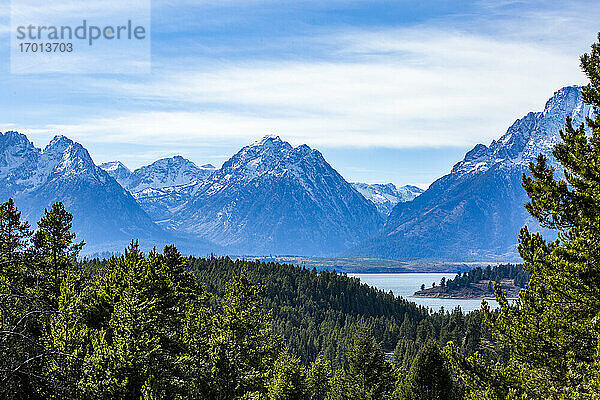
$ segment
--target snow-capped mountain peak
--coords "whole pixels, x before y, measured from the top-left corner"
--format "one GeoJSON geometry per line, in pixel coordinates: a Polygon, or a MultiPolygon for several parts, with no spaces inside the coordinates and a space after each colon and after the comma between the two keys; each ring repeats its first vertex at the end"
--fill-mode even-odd
{"type": "Polygon", "coordinates": [[[125,188],[129,185],[131,178],[132,173],[122,162],[118,161],[109,161],[98,166],[106,172],[118,182],[121,186],[125,188]]]}
{"type": "Polygon", "coordinates": [[[170,194],[162,193],[146,200],[146,209],[167,227],[193,234],[198,234],[218,244],[232,246],[243,252],[258,253],[271,252],[305,254],[332,254],[367,236],[375,231],[382,221],[374,205],[359,194],[328,164],[320,152],[305,145],[295,147],[276,136],[267,136],[242,148],[208,178],[191,186],[184,191],[170,194]]]}
{"type": "Polygon", "coordinates": [[[131,173],[131,172],[122,162],[118,161],[109,161],[111,162],[107,162],[100,165],[101,168],[108,172],[108,171],[112,172],[121,170],[124,171],[131,173]]]}
{"type": "Polygon", "coordinates": [[[265,173],[276,173],[275,171],[290,154],[295,149],[287,142],[283,141],[277,136],[265,136],[262,139],[244,147],[228,160],[224,163],[222,167],[212,180],[224,178],[227,181],[236,181],[243,180],[248,181],[256,178],[265,173]]]}
{"type": "Polygon", "coordinates": [[[251,146],[264,146],[282,144],[283,142],[280,137],[281,136],[270,134],[272,135],[266,135],[261,138],[261,139],[256,141],[251,144],[251,146]]]}
{"type": "Polygon", "coordinates": [[[523,169],[527,169],[529,162],[533,161],[541,152],[549,157],[550,163],[557,165],[551,153],[553,148],[560,140],[559,132],[564,126],[566,117],[572,117],[574,125],[578,125],[593,114],[593,108],[584,103],[580,86],[568,86],[557,91],[546,103],[543,111],[535,112],[530,112],[522,118],[515,121],[503,135],[488,146],[479,144],[466,154],[465,158],[453,167],[452,173],[479,173],[500,165],[507,167],[511,164],[523,169]]]}
{"type": "Polygon", "coordinates": [[[73,230],[90,245],[126,244],[132,237],[145,237],[163,234],[141,209],[130,194],[121,187],[104,171],[95,165],[88,151],[80,144],[64,136],[55,136],[43,150],[37,148],[23,135],[14,132],[0,133],[0,192],[1,202],[13,197],[24,217],[34,224],[48,206],[57,201],[62,201],[69,212],[73,214],[73,230]]]}
{"type": "Polygon", "coordinates": [[[545,230],[528,213],[524,206],[528,199],[522,184],[522,175],[529,172],[528,164],[540,154],[544,154],[560,176],[562,170],[552,155],[553,146],[560,141],[559,131],[564,128],[566,118],[571,117],[574,125],[578,125],[594,113],[592,108],[583,102],[580,86],[568,86],[557,91],[546,103],[542,111],[530,112],[513,123],[503,135],[488,146],[477,145],[465,155],[464,159],[455,165],[451,172],[435,181],[425,192],[410,202],[396,204],[380,234],[352,252],[361,256],[403,258],[420,257],[468,260],[475,259],[518,260],[517,241],[519,230],[526,224],[531,231],[539,231],[551,238],[553,233],[545,230]]]}
{"type": "Polygon", "coordinates": [[[30,142],[26,136],[14,131],[8,131],[4,133],[0,133],[0,177],[4,180],[10,180],[9,175],[22,178],[29,174],[31,166],[36,164],[41,152],[41,151],[30,142]]]}

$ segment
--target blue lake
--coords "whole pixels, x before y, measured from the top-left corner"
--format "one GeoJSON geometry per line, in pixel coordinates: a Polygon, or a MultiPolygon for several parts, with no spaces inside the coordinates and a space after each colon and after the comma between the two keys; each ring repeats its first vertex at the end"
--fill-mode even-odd
{"type": "MultiPolygon", "coordinates": [[[[446,310],[451,311],[459,305],[463,312],[469,312],[480,308],[481,304],[481,299],[448,299],[432,298],[412,297],[413,293],[419,290],[423,283],[427,287],[431,287],[433,281],[439,284],[441,278],[452,279],[457,274],[431,273],[366,273],[354,274],[348,273],[348,276],[357,277],[364,283],[387,292],[391,290],[395,295],[403,297],[410,301],[437,311],[442,307],[446,310]]],[[[496,301],[488,299],[487,301],[492,308],[498,307],[496,301]]]]}

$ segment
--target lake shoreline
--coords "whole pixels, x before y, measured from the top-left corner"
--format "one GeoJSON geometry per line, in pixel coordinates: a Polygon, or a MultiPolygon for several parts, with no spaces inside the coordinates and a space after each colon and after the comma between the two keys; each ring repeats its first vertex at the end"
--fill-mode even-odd
{"type": "MultiPolygon", "coordinates": [[[[435,311],[443,309],[449,311],[453,310],[458,306],[465,313],[481,309],[481,298],[451,298],[414,296],[414,293],[418,291],[422,284],[426,282],[439,282],[442,277],[449,278],[453,278],[456,274],[448,273],[416,273],[411,273],[349,273],[348,276],[352,277],[359,278],[361,282],[387,292],[391,291],[395,296],[399,296],[408,301],[435,311]]],[[[498,307],[497,302],[492,298],[486,299],[492,308],[498,307]]]]}

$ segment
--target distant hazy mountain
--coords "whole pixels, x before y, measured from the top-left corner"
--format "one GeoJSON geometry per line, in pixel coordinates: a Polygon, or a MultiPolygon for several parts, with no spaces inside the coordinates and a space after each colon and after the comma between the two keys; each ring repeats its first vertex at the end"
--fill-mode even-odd
{"type": "Polygon", "coordinates": [[[516,246],[519,229],[526,224],[535,230],[539,228],[523,207],[527,200],[522,184],[522,174],[529,172],[528,165],[540,152],[548,155],[552,164],[557,165],[550,151],[560,139],[559,130],[563,128],[566,116],[571,116],[577,125],[593,113],[591,108],[583,103],[580,87],[571,86],[557,91],[541,112],[531,112],[515,122],[501,138],[487,146],[480,144],[467,153],[463,160],[455,165],[450,173],[434,182],[425,192],[412,201],[396,205],[380,233],[351,251],[350,255],[391,258],[446,258],[461,259],[488,258],[508,260],[517,258],[516,246]]]}
{"type": "Polygon", "coordinates": [[[402,202],[410,201],[425,191],[415,186],[407,185],[400,187],[398,187],[391,183],[383,184],[351,183],[352,186],[368,200],[375,204],[375,205],[384,218],[387,218],[393,208],[397,203],[402,202]]]}
{"type": "Polygon", "coordinates": [[[112,161],[99,165],[100,168],[104,170],[119,183],[123,186],[122,182],[123,183],[127,182],[130,178],[132,173],[124,164],[119,161],[112,161]]]}
{"type": "Polygon", "coordinates": [[[187,188],[192,185],[209,177],[216,169],[212,164],[206,164],[199,167],[194,163],[180,156],[160,159],[151,164],[141,167],[132,172],[119,161],[105,163],[99,166],[112,176],[126,189],[131,193],[138,203],[151,217],[154,221],[161,222],[170,219],[173,212],[188,200],[187,188]]]}
{"type": "Polygon", "coordinates": [[[165,207],[156,207],[160,212],[146,206],[154,219],[170,229],[201,235],[209,240],[247,254],[334,254],[360,242],[377,232],[383,221],[375,206],[354,190],[325,160],[320,152],[305,145],[294,147],[277,137],[267,136],[261,140],[243,148],[206,179],[188,186],[183,186],[166,197],[164,192],[154,192],[158,203],[173,200],[173,208],[165,215],[165,207]]]}
{"type": "Polygon", "coordinates": [[[132,193],[136,193],[146,189],[160,189],[190,184],[200,180],[206,179],[211,173],[215,171],[215,167],[209,164],[199,167],[191,161],[178,155],[173,157],[160,159],[151,164],[139,168],[132,172],[119,161],[113,161],[99,165],[114,178],[126,189],[132,193]]]}
{"type": "Polygon", "coordinates": [[[131,195],[103,170],[95,165],[86,149],[79,144],[63,136],[57,136],[42,150],[34,146],[25,135],[13,131],[0,134],[0,201],[6,201],[10,196],[14,199],[22,214],[35,227],[45,208],[57,201],[62,201],[70,213],[74,214],[73,227],[79,238],[87,241],[86,252],[119,249],[134,238],[144,238],[162,239],[167,236],[148,216],[139,206],[131,195]]]}

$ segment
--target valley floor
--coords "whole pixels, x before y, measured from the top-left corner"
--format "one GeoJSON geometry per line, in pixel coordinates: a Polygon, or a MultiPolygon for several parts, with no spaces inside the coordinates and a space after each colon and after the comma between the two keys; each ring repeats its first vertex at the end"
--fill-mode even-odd
{"type": "Polygon", "coordinates": [[[231,257],[234,259],[244,259],[250,261],[273,262],[302,266],[311,269],[337,271],[343,273],[455,273],[459,271],[466,272],[474,268],[500,265],[498,262],[481,261],[467,262],[445,261],[409,260],[378,259],[374,258],[337,258],[321,257],[287,256],[243,256],[231,257]]]}

